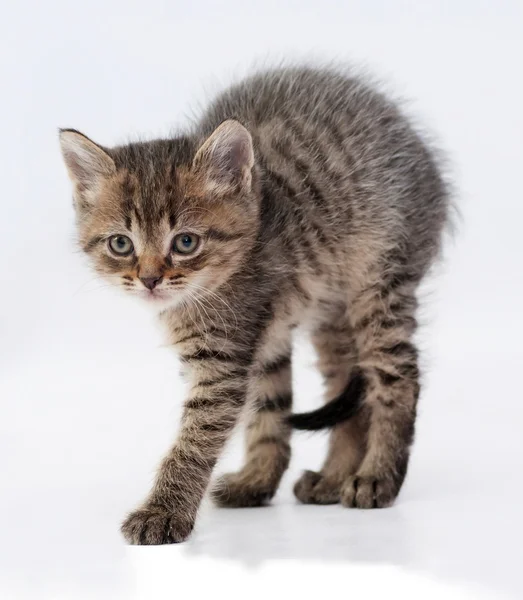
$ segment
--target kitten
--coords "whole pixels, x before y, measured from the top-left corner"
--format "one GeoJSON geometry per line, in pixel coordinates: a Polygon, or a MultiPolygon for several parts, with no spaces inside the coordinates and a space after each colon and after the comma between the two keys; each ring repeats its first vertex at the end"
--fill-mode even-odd
{"type": "Polygon", "coordinates": [[[291,429],[331,429],[329,451],[320,472],[305,471],[294,487],[295,496],[304,503],[341,503],[346,507],[379,508],[393,503],[406,474],[420,388],[416,348],[412,340],[416,325],[416,288],[440,250],[441,234],[448,217],[449,196],[432,151],[393,103],[360,79],[331,70],[291,67],[258,74],[227,90],[214,101],[192,131],[178,137],[105,149],[73,129],[60,130],[60,141],[64,160],[73,184],[79,240],[97,271],[115,285],[156,307],[183,364],[191,386],[177,440],[161,464],[153,488],[144,503],[124,520],[122,533],[132,544],[160,544],[184,541],[192,531],[199,506],[223,446],[241,415],[247,414],[245,466],[219,480],[211,493],[219,505],[239,507],[265,504],[272,498],[289,463],[291,429]],[[325,406],[311,413],[291,416],[291,336],[296,326],[309,328],[326,384],[325,406]]]}

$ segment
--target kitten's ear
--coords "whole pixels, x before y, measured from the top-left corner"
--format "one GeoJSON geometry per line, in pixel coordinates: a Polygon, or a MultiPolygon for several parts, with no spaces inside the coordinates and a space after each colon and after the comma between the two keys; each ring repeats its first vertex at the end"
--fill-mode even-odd
{"type": "Polygon", "coordinates": [[[113,160],[104,149],[76,130],[60,130],[59,136],[62,154],[69,176],[75,187],[75,198],[86,203],[94,201],[95,193],[101,180],[115,173],[116,168],[113,160]]]}
{"type": "Polygon", "coordinates": [[[240,123],[234,120],[227,120],[220,125],[201,146],[194,159],[193,166],[194,170],[205,177],[205,184],[209,191],[223,195],[241,190],[249,192],[251,185],[251,173],[254,162],[254,155],[251,135],[240,123]]]}

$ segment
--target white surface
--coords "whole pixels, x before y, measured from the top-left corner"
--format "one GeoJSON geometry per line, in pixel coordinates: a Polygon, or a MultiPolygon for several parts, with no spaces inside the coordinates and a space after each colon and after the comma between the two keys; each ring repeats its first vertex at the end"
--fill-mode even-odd
{"type": "MultiPolygon", "coordinates": [[[[521,79],[522,19],[520,2],[264,2],[92,2],[13,2],[3,7],[0,34],[2,95],[0,259],[0,457],[0,598],[168,598],[207,593],[215,597],[339,596],[369,598],[521,598],[523,463],[521,365],[523,279],[520,234],[523,214],[521,184],[523,83],[521,79]],[[195,102],[258,59],[311,55],[364,61],[394,84],[391,88],[414,100],[413,109],[439,136],[454,162],[464,222],[441,275],[430,283],[423,342],[426,371],[415,449],[406,485],[394,508],[368,512],[296,505],[289,490],[301,469],[319,466],[324,437],[296,436],[292,467],[272,508],[234,511],[205,507],[192,540],[184,545],[154,548],[126,548],[117,532],[120,519],[145,495],[156,465],[175,432],[183,393],[176,362],[142,308],[116,296],[88,272],[74,247],[70,190],[58,151],[56,127],[77,127],[103,144],[167,133],[172,125],[182,124],[195,102]]],[[[297,406],[304,409],[317,403],[321,384],[310,367],[311,353],[300,344],[296,385],[297,406]]],[[[221,468],[239,463],[238,445],[233,443],[221,468]]]]}

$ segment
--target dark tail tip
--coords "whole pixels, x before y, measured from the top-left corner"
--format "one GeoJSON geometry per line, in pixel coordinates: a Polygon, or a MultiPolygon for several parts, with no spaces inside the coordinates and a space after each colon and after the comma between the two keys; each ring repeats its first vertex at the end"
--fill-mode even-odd
{"type": "Polygon", "coordinates": [[[300,430],[304,430],[315,431],[332,427],[341,422],[351,419],[360,409],[367,383],[362,371],[358,369],[352,375],[346,387],[340,395],[317,410],[307,413],[293,414],[289,416],[287,421],[292,428],[300,430]]]}

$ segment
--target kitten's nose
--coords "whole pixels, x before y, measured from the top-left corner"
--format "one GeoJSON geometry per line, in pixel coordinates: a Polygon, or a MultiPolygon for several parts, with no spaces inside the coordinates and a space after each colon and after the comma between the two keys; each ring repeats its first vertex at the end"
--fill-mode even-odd
{"type": "Polygon", "coordinates": [[[159,277],[140,277],[140,279],[146,288],[152,291],[156,286],[160,284],[163,278],[162,276],[157,276],[159,277]]]}

